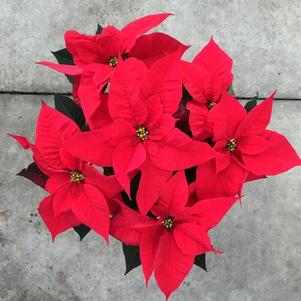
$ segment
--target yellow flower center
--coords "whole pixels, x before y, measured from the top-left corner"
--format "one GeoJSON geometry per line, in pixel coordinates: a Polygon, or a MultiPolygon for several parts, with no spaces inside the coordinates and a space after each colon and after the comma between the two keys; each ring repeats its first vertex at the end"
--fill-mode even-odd
{"type": "Polygon", "coordinates": [[[209,101],[207,104],[207,107],[209,110],[213,108],[217,103],[213,101],[209,101]]]}
{"type": "Polygon", "coordinates": [[[232,152],[236,150],[237,148],[237,143],[235,139],[236,138],[231,138],[233,139],[230,139],[226,147],[230,152],[232,152]]]}
{"type": "Polygon", "coordinates": [[[148,128],[142,127],[144,126],[139,126],[136,130],[136,136],[143,141],[147,140],[148,139],[148,135],[149,133],[147,129],[148,128]]]}
{"type": "Polygon", "coordinates": [[[168,231],[171,230],[174,224],[174,218],[170,216],[168,216],[168,217],[164,219],[162,223],[163,225],[168,231]]]}
{"type": "Polygon", "coordinates": [[[118,60],[119,59],[115,56],[113,56],[109,58],[108,64],[112,67],[113,67],[113,68],[117,66],[118,60]]]}
{"type": "Polygon", "coordinates": [[[83,174],[79,171],[73,170],[75,171],[71,171],[70,174],[70,181],[75,183],[79,183],[83,182],[85,178],[83,174]]]}

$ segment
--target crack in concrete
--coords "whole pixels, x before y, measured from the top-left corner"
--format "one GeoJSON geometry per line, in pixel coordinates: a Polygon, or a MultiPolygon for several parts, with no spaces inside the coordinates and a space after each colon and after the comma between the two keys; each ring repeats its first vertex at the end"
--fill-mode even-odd
{"type": "Polygon", "coordinates": [[[17,95],[52,95],[56,94],[67,95],[71,96],[73,94],[69,92],[49,92],[27,91],[23,91],[7,90],[9,91],[2,90],[4,91],[0,91],[0,94],[17,95]]]}
{"type": "MultiPolygon", "coordinates": [[[[71,96],[72,96],[72,93],[68,92],[53,92],[33,91],[25,91],[7,90],[2,90],[4,91],[0,91],[0,95],[6,95],[4,94],[11,95],[48,95],[52,96],[56,94],[71,96]]],[[[275,97],[274,100],[278,100],[283,101],[281,100],[301,101],[301,98],[287,97],[275,97]]],[[[253,99],[256,96],[234,96],[237,98],[243,100],[253,99]]],[[[268,96],[264,97],[259,97],[258,100],[263,100],[267,98],[268,96]]]]}

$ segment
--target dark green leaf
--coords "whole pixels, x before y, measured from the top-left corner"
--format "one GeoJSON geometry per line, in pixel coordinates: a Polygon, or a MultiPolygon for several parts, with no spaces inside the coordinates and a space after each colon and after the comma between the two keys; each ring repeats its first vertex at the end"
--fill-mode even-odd
{"type": "Polygon", "coordinates": [[[138,207],[136,197],[137,192],[141,176],[141,172],[137,172],[131,181],[130,188],[130,195],[129,197],[125,191],[121,191],[121,195],[126,205],[133,209],[137,209],[138,207]]]}
{"type": "Polygon", "coordinates": [[[187,109],[186,104],[184,104],[184,101],[187,101],[182,99],[182,101],[179,105],[177,112],[173,114],[173,117],[178,120],[176,120],[176,127],[180,129],[181,131],[185,133],[189,136],[192,137],[192,135],[189,123],[189,112],[187,109]]]}
{"type": "Polygon", "coordinates": [[[196,167],[191,167],[193,168],[186,169],[185,172],[186,177],[188,184],[189,184],[195,181],[196,179],[196,167]]]}
{"type": "Polygon", "coordinates": [[[254,98],[247,102],[245,106],[244,107],[247,112],[249,112],[257,105],[258,97],[259,99],[258,92],[257,94],[254,98]]]}
{"type": "Polygon", "coordinates": [[[181,103],[185,105],[187,102],[188,101],[192,99],[192,97],[189,93],[187,89],[183,86],[182,87],[182,96],[181,103]]]}
{"type": "Polygon", "coordinates": [[[97,24],[97,29],[96,34],[101,34],[102,30],[103,30],[103,27],[101,25],[97,24]]]}
{"type": "Polygon", "coordinates": [[[81,225],[73,227],[73,228],[78,234],[80,238],[81,241],[88,233],[89,233],[91,229],[85,225],[83,224],[81,224],[81,225]]]}
{"type": "Polygon", "coordinates": [[[141,172],[137,172],[131,181],[130,188],[130,193],[131,199],[135,202],[133,203],[137,204],[136,197],[140,181],[141,177],[141,172]]]}
{"type": "MultiPolygon", "coordinates": [[[[67,49],[65,48],[54,52],[51,53],[56,57],[56,58],[59,64],[74,65],[73,59],[71,55],[67,49]]],[[[66,76],[70,83],[74,82],[72,76],[66,75],[66,76]]]]}
{"type": "Polygon", "coordinates": [[[123,251],[125,258],[126,268],[125,275],[135,268],[141,265],[141,263],[139,253],[139,247],[137,246],[130,246],[123,244],[122,245],[123,251]]]}
{"type": "Polygon", "coordinates": [[[104,175],[107,176],[109,176],[114,175],[114,171],[113,167],[103,167],[104,171],[104,175]]]}
{"type": "MultiPolygon", "coordinates": [[[[135,268],[141,265],[141,263],[139,253],[139,247],[137,246],[130,246],[123,244],[122,244],[124,256],[125,256],[126,270],[125,275],[135,268]]],[[[195,258],[194,264],[201,268],[207,272],[206,263],[206,257],[205,253],[203,254],[197,255],[195,258]]]]}
{"type": "Polygon", "coordinates": [[[195,258],[194,264],[201,268],[207,272],[206,263],[206,255],[204,252],[203,254],[197,255],[195,258]]]}
{"type": "MultiPolygon", "coordinates": [[[[129,197],[125,191],[121,191],[121,195],[123,200],[126,205],[133,209],[137,209],[138,208],[136,198],[137,191],[138,189],[139,183],[141,176],[141,172],[137,172],[135,176],[133,178],[131,182],[130,191],[130,195],[129,197]]],[[[109,176],[114,175],[114,169],[111,167],[104,167],[104,175],[109,176]]]]}
{"type": "Polygon", "coordinates": [[[44,188],[47,180],[48,178],[48,176],[43,173],[37,166],[33,161],[27,168],[25,168],[18,173],[17,175],[22,176],[30,180],[40,187],[44,188]]]}
{"type": "Polygon", "coordinates": [[[71,55],[67,49],[66,48],[53,52],[52,53],[56,58],[59,64],[75,65],[74,64],[73,59],[71,55]]]}
{"type": "Polygon", "coordinates": [[[87,129],[86,128],[85,120],[83,112],[81,108],[77,105],[76,105],[72,99],[64,95],[60,94],[55,94],[54,99],[55,97],[55,106],[56,110],[57,110],[65,115],[71,119],[83,130],[87,129]]]}
{"type": "Polygon", "coordinates": [[[227,91],[230,95],[235,96],[235,91],[234,93],[233,85],[231,85],[228,89],[227,91]]]}

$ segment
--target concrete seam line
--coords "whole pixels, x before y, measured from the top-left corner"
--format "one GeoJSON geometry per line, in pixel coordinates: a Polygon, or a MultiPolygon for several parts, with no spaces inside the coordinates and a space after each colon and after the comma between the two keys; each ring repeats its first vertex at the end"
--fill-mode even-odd
{"type": "MultiPolygon", "coordinates": [[[[2,91],[0,91],[0,96],[1,94],[6,95],[4,94],[11,95],[50,95],[58,94],[72,96],[72,93],[68,92],[55,92],[31,91],[17,91],[11,90],[13,91],[7,90],[9,91],[4,90],[2,91]]],[[[273,99],[276,100],[285,100],[290,101],[288,100],[295,101],[301,101],[301,98],[288,97],[284,97],[278,98],[277,97],[273,99]]],[[[254,98],[254,96],[234,96],[237,98],[242,100],[246,100],[254,98]]],[[[268,96],[266,97],[259,97],[258,100],[263,100],[267,98],[268,96]]]]}

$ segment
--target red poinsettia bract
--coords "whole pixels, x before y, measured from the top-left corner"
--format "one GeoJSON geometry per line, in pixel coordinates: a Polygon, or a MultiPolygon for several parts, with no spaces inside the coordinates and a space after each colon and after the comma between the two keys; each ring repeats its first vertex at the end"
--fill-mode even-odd
{"type": "Polygon", "coordinates": [[[103,29],[99,27],[96,35],[85,35],[73,30],[65,32],[66,48],[54,53],[59,62],[66,62],[72,65],[39,62],[66,75],[73,85],[73,100],[65,96],[55,96],[55,110],[43,103],[38,120],[35,144],[30,143],[26,137],[11,135],[24,148],[32,151],[34,162],[20,173],[44,188],[49,194],[41,201],[38,210],[53,238],[72,227],[83,236],[82,229],[91,228],[107,240],[109,234],[122,241],[128,271],[141,262],[146,284],[153,274],[159,287],[168,298],[180,285],[194,264],[203,267],[206,252],[221,253],[212,246],[208,231],[217,225],[241,195],[243,186],[246,181],[277,174],[301,164],[300,158],[285,137],[276,132],[267,129],[271,116],[274,94],[255,107],[247,105],[245,109],[228,91],[232,84],[232,60],[212,38],[191,63],[180,59],[188,47],[171,37],[159,32],[145,34],[166,19],[171,14],[164,13],[146,16],[130,23],[120,30],[110,24],[103,29]]]}
{"type": "Polygon", "coordinates": [[[90,123],[90,117],[94,113],[101,103],[104,88],[114,73],[118,64],[122,61],[130,57],[134,57],[145,62],[149,66],[159,59],[171,53],[176,52],[183,53],[188,47],[168,35],[161,33],[154,33],[147,35],[143,34],[161,23],[172,14],[166,13],[149,15],[133,21],[120,30],[113,26],[109,25],[104,28],[101,32],[95,35],[85,35],[72,30],[65,33],[65,40],[66,46],[73,59],[75,66],[58,64],[47,62],[40,62],[39,64],[45,65],[59,72],[75,77],[73,94],[77,96],[85,114],[88,124],[90,123]]]}
{"type": "Polygon", "coordinates": [[[113,177],[107,177],[103,175],[93,166],[73,156],[68,152],[62,151],[61,145],[70,138],[80,133],[78,126],[72,120],[43,103],[42,107],[38,120],[36,132],[36,144],[31,144],[25,137],[13,135],[10,135],[18,141],[23,148],[27,149],[31,149],[35,163],[48,177],[45,188],[50,194],[43,199],[39,206],[39,212],[50,232],[53,239],[56,235],[82,223],[90,227],[107,240],[108,240],[110,216],[108,201],[121,190],[119,185],[113,177]]]}
{"type": "Polygon", "coordinates": [[[211,197],[221,195],[232,195],[239,194],[246,179],[249,174],[256,176],[269,176],[281,173],[301,164],[300,159],[296,152],[285,137],[277,132],[266,129],[270,121],[274,94],[272,95],[247,113],[242,105],[232,96],[225,92],[222,97],[221,102],[212,111],[210,115],[210,123],[213,124],[213,133],[214,149],[220,154],[215,159],[200,165],[197,170],[197,179],[196,184],[198,192],[201,197],[211,197]]]}
{"type": "Polygon", "coordinates": [[[208,235],[208,231],[218,224],[223,217],[235,202],[237,198],[231,197],[217,198],[200,200],[191,207],[187,207],[188,197],[188,187],[185,176],[183,172],[179,172],[167,182],[162,190],[158,199],[158,203],[153,207],[151,211],[157,218],[143,217],[137,212],[127,207],[121,203],[121,211],[111,219],[111,234],[126,244],[131,245],[139,245],[139,252],[145,278],[146,284],[153,273],[160,288],[168,298],[173,291],[180,285],[192,267],[196,256],[208,252],[221,252],[214,249],[208,235]]]}
{"type": "Polygon", "coordinates": [[[183,62],[183,83],[194,100],[187,102],[187,107],[190,112],[189,119],[190,128],[193,135],[196,139],[204,140],[205,139],[212,136],[212,128],[208,122],[208,116],[211,109],[220,101],[222,93],[230,87],[232,83],[233,76],[231,71],[232,67],[232,60],[215,42],[212,37],[209,42],[194,59],[191,63],[183,62]]]}
{"type": "Polygon", "coordinates": [[[182,94],[182,87],[179,56],[171,55],[160,60],[147,71],[143,63],[135,59],[129,59],[120,65],[112,78],[108,101],[108,110],[113,121],[110,125],[100,129],[78,135],[68,142],[68,147],[74,155],[100,166],[113,166],[116,178],[129,195],[130,186],[129,173],[136,170],[140,170],[142,174],[137,195],[138,206],[142,213],[146,214],[156,200],[163,185],[175,170],[182,170],[212,159],[216,154],[209,145],[205,143],[191,140],[188,136],[175,127],[175,119],[172,115],[177,111],[182,94]]]}

